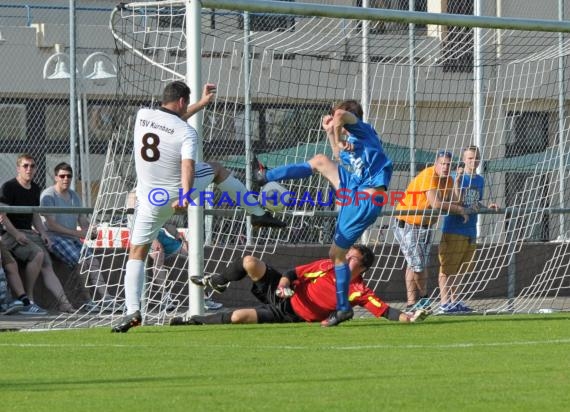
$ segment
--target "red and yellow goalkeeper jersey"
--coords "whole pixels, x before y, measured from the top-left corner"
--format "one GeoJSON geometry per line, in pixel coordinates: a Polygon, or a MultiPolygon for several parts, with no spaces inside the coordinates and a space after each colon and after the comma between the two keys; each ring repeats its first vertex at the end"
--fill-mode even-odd
{"type": "MultiPolygon", "coordinates": [[[[330,259],[324,259],[296,267],[297,280],[294,281],[295,293],[291,299],[291,304],[296,314],[307,322],[323,321],[336,309],[336,292],[334,266],[330,259]]],[[[359,275],[352,278],[349,287],[349,301],[352,306],[361,306],[365,308],[375,316],[380,317],[387,310],[388,305],[378,298],[371,289],[366,286],[362,277],[359,275]]]]}

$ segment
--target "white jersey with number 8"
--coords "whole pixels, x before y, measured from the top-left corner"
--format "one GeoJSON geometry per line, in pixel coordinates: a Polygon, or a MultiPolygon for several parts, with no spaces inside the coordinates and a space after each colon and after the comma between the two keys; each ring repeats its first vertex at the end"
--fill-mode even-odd
{"type": "Polygon", "coordinates": [[[197,136],[196,130],[174,113],[163,108],[157,109],[142,108],[138,111],[134,131],[134,154],[137,177],[137,196],[139,200],[146,199],[152,189],[160,188],[169,192],[171,197],[178,195],[178,190],[181,186],[181,160],[186,159],[196,160],[197,136]]]}

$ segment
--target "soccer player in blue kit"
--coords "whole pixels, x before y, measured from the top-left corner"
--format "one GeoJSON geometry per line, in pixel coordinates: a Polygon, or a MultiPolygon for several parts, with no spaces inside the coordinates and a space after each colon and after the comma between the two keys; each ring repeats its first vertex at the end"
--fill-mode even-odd
{"type": "Polygon", "coordinates": [[[348,299],[348,289],[350,281],[350,272],[346,255],[348,250],[359,238],[369,226],[375,222],[381,211],[381,207],[392,173],[392,162],[384,152],[380,138],[372,126],[363,121],[363,108],[356,100],[346,100],[333,107],[329,114],[323,117],[322,126],[328,136],[333,152],[333,158],[340,159],[341,165],[322,154],[316,155],[307,162],[281,166],[268,170],[255,159],[253,160],[254,175],[259,186],[271,181],[306,178],[317,172],[327,179],[337,192],[342,194],[342,200],[336,199],[340,207],[333,242],[328,255],[333,262],[336,279],[336,310],[320,324],[325,327],[335,326],[352,318],[354,314],[348,299]],[[353,170],[349,172],[343,165],[347,165],[353,170]]]}

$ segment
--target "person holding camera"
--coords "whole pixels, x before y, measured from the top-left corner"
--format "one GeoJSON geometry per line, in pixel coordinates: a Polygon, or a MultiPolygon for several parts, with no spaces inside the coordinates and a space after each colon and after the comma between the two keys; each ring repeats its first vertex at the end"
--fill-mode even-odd
{"type": "MultiPolygon", "coordinates": [[[[450,214],[444,217],[442,232],[442,237],[439,247],[438,255],[440,264],[440,268],[438,280],[440,289],[441,313],[451,313],[472,312],[458,297],[458,290],[461,286],[462,274],[473,271],[473,259],[476,249],[478,214],[470,214],[467,222],[459,215],[450,214]]],[[[477,146],[469,146],[463,150],[462,159],[452,177],[454,184],[454,197],[458,199],[463,207],[476,212],[485,206],[481,204],[484,188],[484,178],[476,172],[480,162],[480,152],[477,146]]],[[[498,209],[497,204],[489,204],[489,208],[498,209]]]]}

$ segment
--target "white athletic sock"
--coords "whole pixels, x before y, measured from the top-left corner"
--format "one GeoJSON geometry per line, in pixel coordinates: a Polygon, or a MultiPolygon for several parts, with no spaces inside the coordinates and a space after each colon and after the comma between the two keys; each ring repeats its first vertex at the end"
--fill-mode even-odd
{"type": "MultiPolygon", "coordinates": [[[[240,206],[247,211],[251,215],[261,216],[265,214],[264,210],[258,203],[254,206],[248,205],[244,202],[244,194],[248,191],[244,184],[232,175],[230,175],[227,179],[217,185],[220,190],[227,193],[233,201],[237,201],[237,192],[240,192],[240,201],[240,206]]],[[[253,197],[252,196],[248,197],[248,203],[253,203],[253,197]]]]}
{"type": "Polygon", "coordinates": [[[138,260],[128,260],[126,266],[126,270],[124,282],[125,288],[125,301],[128,315],[140,310],[140,304],[144,282],[144,261],[138,260]]]}

